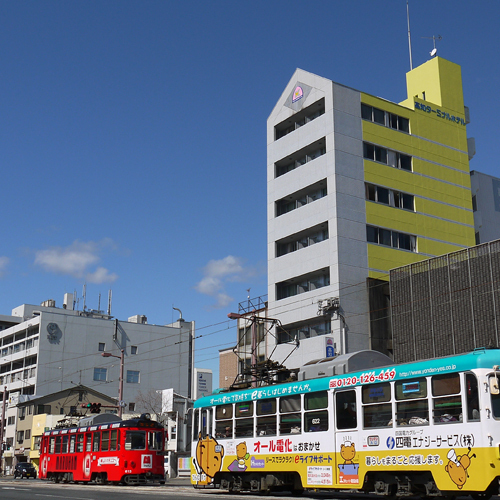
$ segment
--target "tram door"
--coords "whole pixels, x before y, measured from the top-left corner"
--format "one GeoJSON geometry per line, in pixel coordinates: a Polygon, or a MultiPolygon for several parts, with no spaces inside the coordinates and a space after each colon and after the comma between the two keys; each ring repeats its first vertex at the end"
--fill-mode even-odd
{"type": "Polygon", "coordinates": [[[335,419],[335,444],[336,468],[335,472],[337,485],[359,485],[359,480],[358,470],[359,468],[359,456],[360,446],[358,441],[359,437],[357,429],[359,420],[356,389],[340,391],[335,393],[335,409],[334,413],[335,419]]]}
{"type": "Polygon", "coordinates": [[[214,430],[213,427],[213,408],[203,408],[200,413],[200,424],[199,439],[196,446],[196,460],[201,474],[198,484],[208,484],[212,482],[214,474],[219,471],[222,462],[223,454],[222,448],[213,437],[214,430]]]}

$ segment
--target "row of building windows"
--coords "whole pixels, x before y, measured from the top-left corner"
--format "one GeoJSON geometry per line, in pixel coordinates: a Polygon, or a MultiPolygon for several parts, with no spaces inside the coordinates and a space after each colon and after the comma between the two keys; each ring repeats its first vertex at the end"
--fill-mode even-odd
{"type": "Polygon", "coordinates": [[[361,115],[362,119],[377,123],[390,128],[404,132],[409,133],[409,119],[397,115],[365,104],[361,104],[361,115]]]}
{"type": "Polygon", "coordinates": [[[326,154],[325,140],[324,138],[294,153],[285,159],[281,160],[275,164],[275,177],[279,177],[325,154],[326,154]]]}
{"type": "Polygon", "coordinates": [[[38,345],[38,337],[33,338],[28,338],[27,340],[19,342],[15,344],[8,345],[7,347],[2,347],[0,353],[2,357],[9,355],[18,353],[26,349],[29,349],[38,345]]]}
{"type": "MultiPolygon", "coordinates": [[[[94,370],[93,380],[96,381],[107,382],[107,368],[99,368],[95,367],[94,370]]],[[[126,383],[140,383],[140,371],[128,370],[126,372],[126,383]]]]}
{"type": "Polygon", "coordinates": [[[366,199],[372,201],[388,205],[392,207],[400,208],[414,211],[414,196],[406,193],[376,185],[367,183],[365,183],[365,191],[366,199]]]}
{"type": "Polygon", "coordinates": [[[275,205],[275,211],[277,217],[327,196],[326,179],[319,182],[321,183],[316,183],[305,190],[295,193],[277,201],[275,205]]]}
{"type": "Polygon", "coordinates": [[[299,112],[275,126],[275,139],[277,140],[299,128],[325,113],[325,101],[324,98],[305,108],[299,112]]]}
{"type": "Polygon", "coordinates": [[[277,330],[277,340],[278,344],[286,343],[310,338],[325,335],[331,333],[331,321],[320,321],[314,320],[314,321],[302,323],[299,325],[280,326],[277,330]]]}
{"type": "Polygon", "coordinates": [[[364,158],[386,164],[395,168],[412,171],[412,157],[408,155],[398,152],[379,146],[365,142],[363,144],[363,154],[364,158]]]}
{"type": "Polygon", "coordinates": [[[25,369],[17,372],[6,375],[0,376],[0,385],[29,379],[36,376],[36,368],[34,367],[29,369],[25,369]]]}
{"type": "Polygon", "coordinates": [[[277,282],[276,289],[277,300],[282,299],[311,291],[330,285],[330,274],[328,270],[299,277],[278,283],[277,282]]]}
{"type": "Polygon", "coordinates": [[[0,346],[6,346],[13,343],[26,338],[39,334],[39,328],[37,324],[36,326],[32,327],[27,327],[29,329],[18,332],[14,335],[6,336],[0,339],[0,346]]]}
{"type": "Polygon", "coordinates": [[[326,222],[320,225],[322,226],[326,226],[326,230],[318,226],[311,228],[306,232],[301,233],[301,235],[293,235],[282,240],[276,241],[276,253],[277,257],[305,248],[328,239],[328,223],[326,222]]]}
{"type": "Polygon", "coordinates": [[[366,229],[367,231],[367,240],[369,243],[373,243],[413,252],[417,252],[417,237],[414,235],[398,232],[383,228],[367,225],[366,229]]]}

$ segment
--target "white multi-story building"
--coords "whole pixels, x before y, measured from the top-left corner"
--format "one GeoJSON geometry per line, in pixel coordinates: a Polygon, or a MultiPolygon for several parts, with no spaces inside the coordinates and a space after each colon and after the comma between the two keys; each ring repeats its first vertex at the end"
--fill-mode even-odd
{"type": "Polygon", "coordinates": [[[15,404],[28,400],[32,395],[41,396],[51,394],[76,385],[83,385],[94,389],[108,396],[119,399],[119,382],[121,366],[121,350],[123,350],[123,393],[122,402],[125,412],[141,412],[140,401],[147,400],[149,393],[168,388],[188,398],[192,398],[194,367],[194,322],[187,322],[181,319],[171,325],[149,325],[145,316],[134,316],[125,321],[114,319],[101,311],[74,311],[72,294],[65,294],[63,308],[55,308],[55,300],[46,301],[40,306],[24,304],[12,310],[11,316],[0,316],[0,405],[5,391],[8,395],[9,401],[6,417],[5,437],[10,438],[15,428],[16,412],[15,404]],[[103,353],[111,353],[111,357],[102,357],[103,353]]]}
{"type": "Polygon", "coordinates": [[[500,239],[500,178],[495,177],[473,170],[470,174],[471,181],[472,201],[474,213],[474,222],[476,238],[476,244],[484,243],[500,239]]]}
{"type": "Polygon", "coordinates": [[[437,56],[407,73],[407,100],[397,103],[364,93],[300,69],[296,70],[270,115],[267,124],[268,280],[268,317],[281,320],[282,327],[276,327],[276,339],[268,335],[268,353],[291,369],[309,361],[370,348],[390,355],[393,349],[390,321],[389,269],[465,248],[475,243],[470,190],[469,161],[473,154],[473,141],[467,138],[468,109],[464,105],[460,67],[437,56]]]}

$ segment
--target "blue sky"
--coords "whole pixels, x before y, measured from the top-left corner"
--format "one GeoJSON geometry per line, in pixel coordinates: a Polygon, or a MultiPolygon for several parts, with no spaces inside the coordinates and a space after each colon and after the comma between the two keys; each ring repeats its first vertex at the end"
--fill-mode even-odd
{"type": "MultiPolygon", "coordinates": [[[[218,371],[218,349],[235,344],[235,323],[226,319],[249,294],[254,297],[266,294],[266,120],[297,66],[354,88],[397,102],[406,98],[405,76],[409,63],[405,0],[229,1],[4,1],[0,1],[0,154],[2,174],[2,204],[0,258],[0,315],[23,303],[37,304],[52,297],[61,306],[64,292],[76,292],[80,298],[87,283],[87,307],[97,309],[101,292],[101,309],[106,309],[108,289],[113,291],[112,315],[122,320],[136,314],[146,314],[150,323],[165,324],[179,317],[173,306],[181,309],[186,320],[196,320],[196,366],[218,371]]],[[[465,99],[472,115],[467,134],[476,138],[477,153],[470,168],[500,177],[498,166],[500,59],[500,2],[410,0],[413,67],[428,60],[433,41],[422,37],[443,36],[437,43],[438,55],[461,65],[465,99]]]]}

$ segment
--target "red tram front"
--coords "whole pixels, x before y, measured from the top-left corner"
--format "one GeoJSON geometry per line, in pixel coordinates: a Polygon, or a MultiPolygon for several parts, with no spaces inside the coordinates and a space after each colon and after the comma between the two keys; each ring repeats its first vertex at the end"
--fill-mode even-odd
{"type": "Polygon", "coordinates": [[[87,482],[94,481],[100,484],[111,482],[115,484],[124,483],[130,485],[145,484],[149,481],[158,481],[164,484],[164,441],[165,433],[162,425],[152,420],[145,413],[140,418],[75,428],[51,430],[44,433],[41,444],[39,477],[57,482],[87,482]]]}

